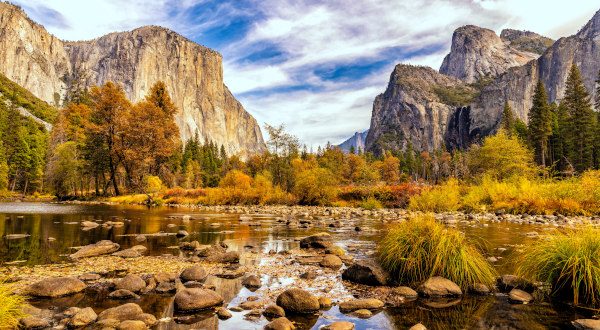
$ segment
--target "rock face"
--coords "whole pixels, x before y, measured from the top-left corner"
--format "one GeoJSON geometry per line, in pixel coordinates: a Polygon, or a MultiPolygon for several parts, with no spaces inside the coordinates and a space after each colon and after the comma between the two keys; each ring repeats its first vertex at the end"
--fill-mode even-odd
{"type": "Polygon", "coordinates": [[[353,147],[355,151],[355,152],[364,151],[365,149],[365,145],[366,139],[368,132],[368,130],[367,130],[363,132],[355,132],[355,134],[351,137],[340,144],[338,146],[345,152],[349,152],[353,147]]]}
{"type": "Polygon", "coordinates": [[[387,90],[375,98],[370,127],[366,141],[366,150],[372,151],[379,154],[384,150],[405,150],[410,143],[415,150],[433,150],[440,149],[444,142],[444,135],[447,130],[451,113],[455,110],[456,106],[447,104],[443,97],[445,91],[453,91],[460,88],[463,93],[470,94],[474,92],[472,88],[464,86],[460,80],[439,73],[432,69],[427,67],[398,64],[391,75],[387,90]]]}
{"type": "Polygon", "coordinates": [[[366,150],[379,153],[383,150],[406,150],[409,142],[416,151],[433,151],[443,149],[463,149],[491,134],[495,133],[500,123],[502,111],[505,102],[509,103],[516,117],[526,122],[536,84],[539,79],[545,84],[550,102],[561,100],[564,95],[566,78],[573,62],[579,67],[587,90],[594,97],[596,80],[600,65],[600,10],[576,35],[559,39],[547,48],[551,40],[528,31],[504,30],[499,38],[493,31],[472,26],[461,27],[454,33],[451,51],[445,59],[439,73],[429,68],[398,65],[392,74],[386,91],[374,99],[371,123],[366,142],[366,150]]]}
{"type": "MultiPolygon", "coordinates": [[[[505,72],[509,68],[522,65],[538,57],[540,53],[527,52],[511,47],[511,42],[496,35],[495,31],[471,25],[467,25],[456,29],[453,35],[452,40],[451,51],[444,59],[440,69],[440,73],[455,77],[469,83],[473,83],[484,77],[495,77],[505,72]]],[[[518,38],[516,33],[507,32],[504,35],[515,39],[515,44],[518,38]]]]}
{"type": "Polygon", "coordinates": [[[197,131],[202,142],[205,138],[223,146],[229,154],[243,155],[264,150],[265,146],[259,126],[256,121],[233,96],[223,82],[222,58],[219,53],[197,44],[174,32],[161,27],[147,26],[126,32],[112,33],[91,41],[65,42],[49,34],[42,26],[31,21],[20,8],[6,3],[0,3],[0,45],[3,50],[0,54],[0,72],[27,89],[40,98],[52,104],[58,104],[76,75],[88,86],[112,81],[120,83],[124,88],[129,98],[135,101],[141,100],[156,81],[163,80],[179,110],[175,118],[182,140],[192,138],[197,131]]]}

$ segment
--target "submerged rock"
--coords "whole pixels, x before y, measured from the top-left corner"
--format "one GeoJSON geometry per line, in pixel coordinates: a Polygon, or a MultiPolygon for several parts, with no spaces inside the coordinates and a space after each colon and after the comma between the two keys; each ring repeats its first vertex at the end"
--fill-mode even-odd
{"type": "Polygon", "coordinates": [[[191,267],[184,269],[180,275],[180,279],[184,282],[193,281],[199,282],[203,282],[206,278],[208,275],[204,268],[202,266],[198,265],[196,266],[191,267]]]}
{"type": "Polygon", "coordinates": [[[462,291],[458,285],[450,280],[442,277],[437,276],[428,279],[419,287],[417,291],[422,295],[427,297],[432,296],[451,296],[462,295],[462,291]]]}
{"type": "Polygon", "coordinates": [[[600,320],[592,319],[578,319],[576,320],[571,322],[574,327],[579,330],[600,330],[600,320]]]}
{"type": "Polygon", "coordinates": [[[346,321],[337,321],[325,326],[320,329],[323,330],[351,330],[355,329],[355,327],[354,323],[346,321]]]}
{"type": "Polygon", "coordinates": [[[419,323],[414,325],[408,330],[427,330],[427,329],[423,324],[419,323]]]}
{"type": "Polygon", "coordinates": [[[337,256],[332,254],[329,254],[325,255],[320,263],[321,266],[326,268],[335,269],[339,269],[342,265],[343,264],[341,259],[337,256]]]}
{"type": "Polygon", "coordinates": [[[83,327],[88,325],[96,321],[98,317],[94,310],[90,307],[87,307],[80,310],[76,313],[72,317],[69,322],[69,326],[76,328],[79,327],[83,327]]]}
{"type": "Polygon", "coordinates": [[[216,309],[216,311],[217,317],[222,320],[225,320],[231,318],[232,316],[231,312],[229,312],[226,308],[222,307],[220,307],[216,309]]]}
{"type": "Polygon", "coordinates": [[[279,317],[266,325],[264,328],[266,330],[292,330],[296,328],[291,321],[290,321],[285,317],[279,317]]]}
{"type": "Polygon", "coordinates": [[[300,289],[295,288],[286,290],[277,297],[276,304],[284,309],[288,313],[304,314],[316,312],[320,309],[320,305],[318,299],[307,291],[300,289]]]}
{"type": "Polygon", "coordinates": [[[50,323],[48,320],[34,316],[27,316],[27,317],[20,319],[19,322],[22,328],[25,329],[43,329],[48,328],[50,327],[50,323]]]}
{"type": "Polygon", "coordinates": [[[369,260],[362,261],[358,261],[346,269],[342,274],[342,279],[350,281],[356,283],[374,286],[380,286],[388,284],[389,280],[389,276],[387,272],[377,264],[373,261],[369,260]]]}
{"type": "Polygon", "coordinates": [[[532,295],[522,290],[518,289],[512,289],[509,293],[509,300],[514,303],[518,303],[527,304],[532,301],[534,299],[532,295]]]}
{"type": "Polygon", "coordinates": [[[91,244],[83,247],[74,253],[69,256],[72,259],[77,259],[81,258],[92,257],[106,254],[110,254],[116,252],[120,247],[120,245],[109,240],[104,240],[93,244],[91,244]]]}
{"type": "Polygon", "coordinates": [[[367,299],[355,299],[343,302],[339,304],[339,308],[342,313],[346,313],[362,309],[372,310],[373,309],[378,309],[383,308],[384,304],[381,300],[371,298],[367,299]]]}
{"type": "Polygon", "coordinates": [[[247,288],[252,289],[256,289],[261,287],[261,278],[255,275],[249,275],[242,281],[242,285],[247,288]]]}
{"type": "Polygon", "coordinates": [[[147,329],[147,325],[142,321],[138,320],[126,320],[122,322],[117,326],[117,330],[145,330],[147,329]]]}
{"type": "Polygon", "coordinates": [[[325,249],[330,247],[333,245],[331,241],[331,235],[323,232],[303,238],[300,242],[300,248],[310,248],[325,249]]]}
{"type": "Polygon", "coordinates": [[[86,288],[86,284],[80,280],[74,277],[57,277],[55,278],[50,278],[42,280],[31,285],[26,289],[26,293],[31,296],[40,297],[53,298],[78,293],[82,291],[86,288]]]}
{"type": "Polygon", "coordinates": [[[138,305],[134,303],[128,303],[123,305],[112,308],[107,309],[101,312],[98,316],[98,320],[106,320],[110,319],[115,320],[122,322],[122,321],[135,319],[140,316],[143,312],[142,308],[138,305]]]}
{"type": "Polygon", "coordinates": [[[275,318],[279,317],[283,317],[285,316],[285,312],[283,308],[279,306],[275,305],[269,305],[263,310],[262,314],[267,317],[271,317],[275,318]]]}
{"type": "Polygon", "coordinates": [[[140,276],[132,274],[130,274],[119,280],[116,284],[116,288],[117,290],[122,289],[130,291],[136,293],[141,291],[146,288],[146,283],[140,276]]]}
{"type": "Polygon", "coordinates": [[[214,291],[200,288],[185,288],[176,293],[174,300],[176,310],[187,312],[203,310],[223,304],[223,298],[214,291]]]}

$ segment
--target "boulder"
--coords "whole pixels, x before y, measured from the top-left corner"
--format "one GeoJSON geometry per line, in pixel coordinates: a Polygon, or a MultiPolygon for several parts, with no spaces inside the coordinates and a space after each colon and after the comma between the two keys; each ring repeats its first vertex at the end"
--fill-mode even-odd
{"type": "Polygon", "coordinates": [[[262,314],[267,317],[276,318],[285,316],[285,312],[283,308],[279,306],[275,305],[269,305],[263,310],[262,314]]]}
{"type": "Polygon", "coordinates": [[[88,325],[96,321],[98,317],[94,310],[90,306],[85,308],[81,309],[76,313],[72,317],[69,321],[69,326],[74,328],[83,327],[88,325]]]}
{"type": "Polygon", "coordinates": [[[427,330],[427,329],[423,324],[419,323],[414,325],[408,330],[427,330]]]}
{"type": "Polygon", "coordinates": [[[206,278],[208,275],[204,268],[202,266],[196,265],[198,266],[193,266],[186,269],[182,271],[181,275],[180,273],[180,278],[182,282],[194,281],[199,282],[203,282],[206,278]]]}
{"type": "Polygon", "coordinates": [[[303,238],[300,242],[300,247],[307,249],[309,248],[324,249],[330,248],[333,245],[331,241],[331,235],[323,232],[303,238]]]}
{"type": "Polygon", "coordinates": [[[491,292],[488,286],[484,284],[480,283],[475,283],[470,289],[471,292],[480,295],[487,295],[491,292]]]}
{"type": "Polygon", "coordinates": [[[156,292],[159,293],[164,293],[175,292],[177,288],[175,282],[160,282],[155,289],[156,292]]]}
{"type": "Polygon", "coordinates": [[[220,307],[216,309],[216,311],[217,317],[222,320],[225,320],[231,318],[232,316],[231,312],[229,312],[226,308],[222,307],[220,307]]]}
{"type": "Polygon", "coordinates": [[[318,302],[319,300],[320,308],[323,309],[328,309],[332,307],[332,302],[330,298],[324,297],[319,297],[318,302]]]}
{"type": "Polygon", "coordinates": [[[119,289],[115,291],[114,291],[109,294],[109,298],[114,299],[138,299],[141,297],[139,296],[133,292],[125,289],[119,289]]]}
{"type": "Polygon", "coordinates": [[[442,277],[437,276],[428,279],[420,286],[417,291],[422,295],[428,297],[453,296],[462,295],[462,291],[458,285],[450,280],[442,277]]]}
{"type": "Polygon", "coordinates": [[[366,309],[361,309],[354,311],[352,314],[357,317],[363,319],[370,318],[373,314],[370,310],[366,309]]]}
{"type": "Polygon", "coordinates": [[[392,292],[394,295],[403,297],[408,298],[414,298],[418,297],[418,293],[416,291],[409,287],[405,286],[402,286],[398,287],[392,288],[392,292]]]}
{"type": "Polygon", "coordinates": [[[314,280],[318,275],[318,273],[314,270],[311,269],[300,275],[300,278],[308,280],[314,280]]]}
{"type": "Polygon", "coordinates": [[[53,298],[78,293],[86,289],[86,284],[80,280],[74,277],[57,277],[55,278],[48,278],[35,283],[31,285],[26,289],[26,293],[31,296],[40,297],[53,298]]]}
{"type": "Polygon", "coordinates": [[[362,309],[372,310],[377,309],[383,308],[384,304],[381,300],[376,299],[372,298],[366,299],[354,299],[342,302],[339,304],[339,308],[342,313],[346,313],[362,309]]]}
{"type": "Polygon", "coordinates": [[[148,328],[144,322],[139,320],[126,320],[122,322],[117,326],[117,330],[144,330],[148,328]]]}
{"type": "Polygon", "coordinates": [[[354,323],[346,321],[337,321],[332,323],[321,328],[321,330],[353,330],[356,328],[355,327],[354,323]]]}
{"type": "Polygon", "coordinates": [[[321,266],[326,268],[335,269],[339,269],[342,265],[343,264],[341,259],[337,256],[332,254],[329,254],[325,255],[320,263],[321,266]]]}
{"type": "Polygon", "coordinates": [[[78,251],[68,256],[72,259],[77,259],[102,255],[106,254],[110,254],[115,252],[120,249],[120,245],[109,240],[104,240],[93,244],[87,245],[81,248],[78,251]]]}
{"type": "Polygon", "coordinates": [[[295,329],[295,327],[291,321],[290,321],[285,317],[280,317],[276,319],[267,324],[264,328],[266,330],[291,330],[295,329]]]}
{"type": "Polygon", "coordinates": [[[300,289],[295,288],[286,290],[277,297],[276,304],[284,309],[286,313],[299,314],[303,314],[316,312],[320,309],[320,305],[318,299],[307,291],[300,289]]]}
{"type": "Polygon", "coordinates": [[[189,236],[189,233],[185,230],[179,230],[176,235],[176,237],[182,238],[183,237],[189,236]]]}
{"type": "Polygon", "coordinates": [[[530,283],[523,279],[515,275],[501,275],[497,280],[497,285],[498,289],[502,292],[508,292],[515,288],[520,288],[530,292],[534,290],[534,286],[530,283]]]}
{"type": "Polygon", "coordinates": [[[158,321],[154,315],[146,313],[144,313],[135,317],[136,320],[142,321],[149,327],[151,327],[157,324],[159,322],[158,321]]]}
{"type": "Polygon", "coordinates": [[[509,293],[509,300],[514,303],[518,303],[527,304],[532,301],[534,299],[532,295],[522,290],[518,289],[512,289],[509,293]]]}
{"type": "Polygon", "coordinates": [[[579,330],[600,330],[600,320],[592,319],[578,319],[576,320],[571,322],[574,327],[579,330]]]}
{"type": "Polygon", "coordinates": [[[366,260],[364,261],[358,261],[346,269],[342,274],[342,279],[345,280],[356,283],[374,286],[380,286],[387,285],[389,281],[389,274],[384,270],[378,264],[373,261],[366,260]]]}
{"type": "Polygon", "coordinates": [[[140,276],[133,274],[129,274],[124,277],[116,283],[116,289],[118,290],[122,289],[130,291],[136,293],[141,291],[146,288],[146,283],[140,276]]]}
{"type": "Polygon", "coordinates": [[[261,287],[261,278],[255,275],[250,275],[246,277],[245,277],[243,281],[242,280],[242,285],[247,288],[252,289],[256,289],[261,287]]]}
{"type": "Polygon", "coordinates": [[[130,248],[124,250],[118,251],[111,254],[113,256],[115,256],[125,258],[135,258],[143,256],[145,250],[143,249],[130,248]]]}
{"type": "Polygon", "coordinates": [[[229,252],[220,253],[216,253],[209,255],[206,259],[206,261],[218,263],[238,263],[240,258],[239,252],[235,251],[227,251],[229,252]]]}
{"type": "Polygon", "coordinates": [[[186,312],[202,310],[220,305],[223,303],[223,298],[214,291],[200,288],[186,288],[177,292],[174,299],[175,307],[177,310],[186,312]]]}
{"type": "Polygon", "coordinates": [[[26,329],[42,329],[49,328],[51,323],[47,320],[39,317],[33,316],[28,316],[19,320],[19,321],[21,328],[26,329]]]}
{"type": "Polygon", "coordinates": [[[168,282],[174,282],[179,276],[175,273],[162,273],[162,272],[154,275],[154,278],[157,283],[168,282]]]}
{"type": "Polygon", "coordinates": [[[143,314],[142,308],[138,305],[134,303],[129,303],[112,308],[107,309],[101,312],[98,316],[98,320],[105,320],[109,319],[116,320],[121,322],[127,320],[131,320],[136,319],[139,315],[143,314]]]}

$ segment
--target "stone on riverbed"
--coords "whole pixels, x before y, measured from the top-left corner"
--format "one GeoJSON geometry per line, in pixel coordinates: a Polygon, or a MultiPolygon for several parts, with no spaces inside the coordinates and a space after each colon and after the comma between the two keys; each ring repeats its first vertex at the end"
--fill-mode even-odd
{"type": "Polygon", "coordinates": [[[462,295],[462,291],[458,285],[450,280],[442,277],[437,276],[428,279],[419,287],[417,291],[422,295],[427,297],[432,296],[432,297],[441,296],[453,296],[462,295]]]}
{"type": "Polygon", "coordinates": [[[128,290],[124,289],[119,289],[115,291],[114,291],[109,294],[109,297],[113,299],[138,299],[141,297],[136,294],[128,290]]]}
{"type": "Polygon", "coordinates": [[[86,284],[80,280],[74,277],[57,277],[55,278],[48,278],[35,283],[29,286],[26,291],[26,294],[36,297],[41,297],[52,298],[69,295],[81,292],[86,288],[86,284]]]}
{"type": "Polygon", "coordinates": [[[427,330],[427,329],[423,324],[419,323],[414,325],[408,330],[427,330]]]}
{"type": "Polygon", "coordinates": [[[600,320],[592,319],[578,319],[576,320],[571,322],[575,329],[582,330],[600,330],[600,320]]]}
{"type": "Polygon", "coordinates": [[[279,306],[275,305],[270,305],[266,307],[262,313],[264,316],[274,318],[283,317],[285,316],[285,312],[283,308],[279,306]]]}
{"type": "Polygon", "coordinates": [[[140,245],[136,245],[131,248],[119,251],[112,253],[112,256],[115,256],[125,258],[135,258],[143,256],[143,255],[147,250],[148,249],[144,246],[140,245]]]}
{"type": "Polygon", "coordinates": [[[210,262],[223,263],[238,263],[240,258],[240,256],[238,252],[234,251],[228,251],[230,252],[212,254],[206,258],[206,261],[210,262]]]}
{"type": "Polygon", "coordinates": [[[143,330],[147,329],[147,328],[146,324],[142,321],[138,320],[125,320],[118,325],[117,330],[143,330]]]}
{"type": "Polygon", "coordinates": [[[198,265],[199,266],[196,266],[190,267],[182,271],[181,275],[180,273],[180,278],[184,283],[190,281],[202,282],[206,279],[207,275],[206,271],[203,267],[198,265]]]}
{"type": "Polygon", "coordinates": [[[381,286],[386,285],[389,281],[389,277],[388,273],[384,270],[377,264],[373,261],[369,260],[364,260],[362,261],[358,261],[346,269],[342,274],[342,279],[345,280],[356,283],[374,286],[381,286]]]}
{"type": "Polygon", "coordinates": [[[110,254],[117,251],[120,247],[120,245],[109,240],[103,240],[94,244],[87,245],[81,248],[76,252],[68,256],[72,259],[77,259],[81,258],[92,257],[106,254],[110,254]]]}
{"type": "Polygon", "coordinates": [[[116,288],[117,290],[122,289],[137,293],[141,291],[146,288],[146,283],[140,276],[132,274],[130,274],[119,280],[116,284],[116,288]]]}
{"type": "Polygon", "coordinates": [[[185,288],[176,293],[174,300],[176,310],[187,312],[203,310],[223,304],[223,298],[215,292],[211,290],[196,288],[185,288]]]}
{"type": "Polygon", "coordinates": [[[78,310],[69,321],[69,326],[74,328],[83,327],[95,322],[98,317],[94,310],[90,307],[89,307],[78,310]]]}
{"type": "Polygon", "coordinates": [[[81,224],[82,229],[85,230],[90,230],[100,226],[98,223],[91,221],[82,221],[81,224]]]}
{"type": "Polygon", "coordinates": [[[370,298],[368,299],[355,299],[343,302],[339,304],[339,308],[342,313],[346,313],[362,309],[372,310],[377,309],[383,308],[384,304],[381,300],[370,298]]]}
{"type": "Polygon", "coordinates": [[[325,326],[320,329],[323,330],[351,330],[355,329],[355,324],[347,321],[337,321],[325,326]]]}
{"type": "Polygon", "coordinates": [[[222,320],[225,320],[231,318],[232,316],[231,312],[229,312],[226,308],[222,307],[220,307],[216,309],[216,311],[217,317],[222,320]]]}
{"type": "Polygon", "coordinates": [[[488,286],[484,284],[480,283],[475,283],[470,289],[471,292],[480,295],[488,295],[490,292],[490,290],[488,286]]]}
{"type": "Polygon", "coordinates": [[[286,290],[277,297],[276,304],[284,309],[287,313],[304,314],[316,312],[320,309],[320,305],[318,299],[314,296],[308,292],[301,289],[294,288],[286,290]]]}
{"type": "Polygon", "coordinates": [[[261,287],[261,278],[255,275],[249,275],[242,281],[242,285],[247,288],[250,289],[257,289],[261,287]]]}
{"type": "Polygon", "coordinates": [[[300,242],[300,247],[305,249],[309,248],[324,249],[331,247],[333,245],[331,241],[331,235],[323,232],[303,238],[300,242]]]}
{"type": "Polygon", "coordinates": [[[50,323],[48,320],[41,318],[33,316],[27,316],[27,317],[20,319],[19,322],[21,326],[21,328],[26,329],[43,329],[48,328],[50,327],[50,323]]]}
{"type": "Polygon", "coordinates": [[[28,234],[9,234],[5,236],[5,238],[10,240],[14,239],[18,239],[30,237],[30,235],[28,234]]]}
{"type": "Polygon", "coordinates": [[[370,310],[366,309],[360,309],[353,312],[353,315],[359,318],[366,319],[366,318],[370,318],[373,314],[370,310]]]}
{"type": "Polygon", "coordinates": [[[292,330],[296,328],[291,321],[290,321],[285,317],[279,317],[266,325],[264,328],[266,330],[292,330]]]}
{"type": "Polygon", "coordinates": [[[332,307],[332,302],[330,298],[324,297],[323,297],[318,298],[318,299],[320,306],[321,309],[328,309],[332,307]]]}
{"type": "Polygon", "coordinates": [[[138,305],[134,303],[128,303],[123,305],[112,308],[107,309],[101,312],[98,316],[98,321],[102,320],[113,319],[121,322],[123,321],[137,319],[143,312],[142,308],[138,305]]]}
{"type": "Polygon", "coordinates": [[[325,255],[320,263],[321,266],[327,268],[334,269],[339,269],[342,265],[342,260],[337,256],[332,254],[328,254],[326,255],[325,255]]]}
{"type": "Polygon", "coordinates": [[[522,290],[518,289],[512,289],[509,293],[509,300],[514,303],[518,303],[527,304],[533,300],[534,299],[532,295],[522,290]]]}

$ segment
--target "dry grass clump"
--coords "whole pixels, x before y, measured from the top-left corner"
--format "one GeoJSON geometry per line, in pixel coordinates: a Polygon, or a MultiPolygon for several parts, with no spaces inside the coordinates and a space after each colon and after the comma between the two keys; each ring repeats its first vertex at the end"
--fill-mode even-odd
{"type": "Polygon", "coordinates": [[[23,307],[25,306],[26,302],[25,298],[19,295],[13,293],[11,286],[5,283],[0,282],[0,329],[14,329],[18,327],[19,321],[24,316],[23,307]]]}

